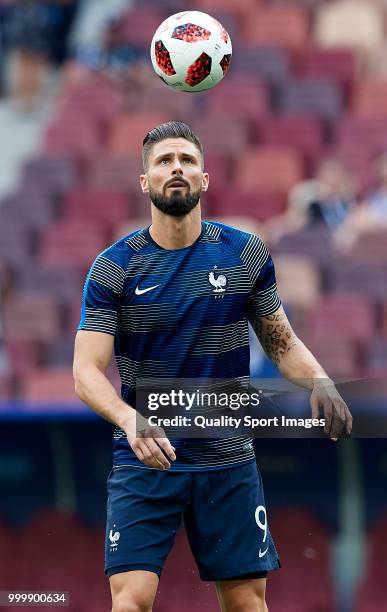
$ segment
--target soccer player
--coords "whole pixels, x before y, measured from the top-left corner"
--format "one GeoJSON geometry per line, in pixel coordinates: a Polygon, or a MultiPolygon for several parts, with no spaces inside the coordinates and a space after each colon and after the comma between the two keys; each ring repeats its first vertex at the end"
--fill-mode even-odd
{"type": "Polygon", "coordinates": [[[244,436],[220,439],[187,439],[170,441],[165,437],[144,437],[137,432],[135,403],[137,378],[206,378],[249,379],[249,352],[248,325],[250,321],[265,351],[286,378],[311,389],[312,416],[318,417],[322,409],[326,420],[326,433],[334,440],[351,431],[351,414],[330,379],[291,328],[278,296],[272,257],[259,237],[220,223],[201,221],[200,194],[209,188],[209,175],[205,172],[202,145],[187,125],[176,121],[157,126],[146,135],[143,145],[144,174],[140,176],[141,188],[151,199],[152,225],[126,236],[102,252],[92,265],[85,284],[81,318],[75,344],[74,371],[76,394],[101,416],[115,424],[112,472],[109,476],[105,557],[105,572],[109,576],[114,612],[151,611],[160,575],[183,515],[191,547],[203,581],[215,581],[221,611],[266,612],[265,593],[267,572],[281,567],[269,529],[261,478],[256,466],[252,442],[244,436]],[[121,400],[105,374],[114,349],[122,383],[121,400]]]}

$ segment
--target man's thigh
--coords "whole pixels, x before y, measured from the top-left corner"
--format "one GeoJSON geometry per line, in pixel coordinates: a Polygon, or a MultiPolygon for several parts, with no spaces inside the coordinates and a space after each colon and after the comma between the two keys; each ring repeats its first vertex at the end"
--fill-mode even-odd
{"type": "Polygon", "coordinates": [[[208,581],[219,581],[239,578],[265,578],[265,572],[279,568],[280,564],[276,549],[269,530],[261,477],[254,462],[240,466],[223,470],[195,474],[190,505],[184,515],[184,519],[191,547],[202,579],[208,581]]]}
{"type": "Polygon", "coordinates": [[[135,571],[152,572],[160,577],[166,558],[172,547],[181,520],[182,514],[188,503],[190,492],[191,479],[189,474],[165,472],[143,468],[122,467],[117,469],[113,469],[109,476],[107,485],[108,494],[105,551],[105,573],[109,576],[135,571]]]}

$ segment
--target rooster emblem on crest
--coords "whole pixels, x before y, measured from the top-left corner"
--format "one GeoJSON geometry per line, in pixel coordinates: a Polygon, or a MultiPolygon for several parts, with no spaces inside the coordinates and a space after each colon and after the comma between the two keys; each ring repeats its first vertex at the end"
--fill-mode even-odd
{"type": "MultiPolygon", "coordinates": [[[[208,279],[210,283],[214,288],[212,293],[220,293],[225,292],[227,283],[227,279],[225,275],[221,274],[219,274],[216,278],[213,271],[209,271],[208,279]]],[[[214,266],[214,270],[216,270],[218,266],[214,266]]]]}
{"type": "MultiPolygon", "coordinates": [[[[120,539],[120,532],[116,531],[114,534],[112,529],[111,531],[110,529],[109,538],[111,543],[110,546],[113,547],[117,547],[118,540],[120,539]]],[[[114,526],[115,528],[115,525],[114,526]]]]}

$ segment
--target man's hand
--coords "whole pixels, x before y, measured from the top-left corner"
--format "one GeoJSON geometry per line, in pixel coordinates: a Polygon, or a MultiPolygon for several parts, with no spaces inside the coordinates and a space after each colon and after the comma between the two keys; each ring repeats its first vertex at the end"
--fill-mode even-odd
{"type": "Polygon", "coordinates": [[[338,392],[332,380],[328,379],[318,379],[314,384],[310,400],[313,418],[319,418],[321,409],[325,419],[325,426],[324,431],[334,442],[343,435],[350,435],[352,428],[352,416],[345,402],[338,392]]]}
{"type": "Polygon", "coordinates": [[[147,420],[137,412],[135,418],[132,417],[124,429],[127,435],[128,443],[139,460],[149,467],[164,470],[169,469],[171,465],[167,457],[172,461],[176,460],[175,450],[167,439],[163,430],[157,427],[150,427],[147,420]]]}

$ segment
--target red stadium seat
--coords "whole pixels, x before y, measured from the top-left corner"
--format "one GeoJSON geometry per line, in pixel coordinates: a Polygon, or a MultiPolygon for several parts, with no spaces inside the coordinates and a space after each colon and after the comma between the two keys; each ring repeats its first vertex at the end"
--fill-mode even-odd
{"type": "Polygon", "coordinates": [[[196,10],[207,12],[210,14],[214,14],[214,16],[218,16],[218,11],[228,10],[234,13],[238,16],[243,15],[251,15],[257,8],[257,4],[261,4],[262,0],[241,0],[237,3],[233,0],[193,0],[191,4],[192,6],[196,10]]]}
{"type": "Polygon", "coordinates": [[[374,119],[387,120],[387,106],[385,102],[387,95],[387,82],[383,80],[377,81],[360,81],[355,85],[352,102],[352,112],[355,117],[365,119],[374,119]]]}
{"type": "Polygon", "coordinates": [[[300,67],[303,76],[313,78],[326,78],[330,80],[336,80],[349,85],[354,79],[356,75],[357,61],[357,57],[353,51],[346,49],[330,49],[308,48],[303,54],[300,60],[300,67]]]}
{"type": "Polygon", "coordinates": [[[232,69],[234,74],[242,75],[248,78],[257,78],[261,81],[271,83],[276,83],[286,79],[290,71],[290,55],[288,51],[282,47],[270,46],[258,46],[256,47],[242,47],[232,59],[232,69]]]}
{"type": "Polygon", "coordinates": [[[281,298],[285,304],[296,307],[302,311],[306,311],[315,305],[320,297],[321,274],[318,265],[309,256],[295,255],[281,255],[277,254],[274,259],[278,287],[281,298]]]}
{"type": "Polygon", "coordinates": [[[89,157],[93,154],[95,155],[101,148],[102,144],[101,140],[101,136],[96,128],[91,124],[85,122],[81,119],[72,115],[70,118],[63,119],[52,124],[47,128],[43,142],[43,155],[52,156],[68,154],[81,157],[89,157]]]}
{"type": "Polygon", "coordinates": [[[56,297],[48,294],[43,294],[39,288],[35,288],[35,292],[22,292],[11,295],[5,302],[3,315],[5,338],[9,341],[54,341],[57,337],[60,331],[60,315],[56,297]]]}
{"type": "Polygon", "coordinates": [[[341,112],[343,105],[342,91],[338,83],[332,80],[309,78],[290,80],[282,84],[279,88],[278,92],[279,98],[278,102],[279,110],[285,114],[291,114],[315,117],[328,120],[335,120],[341,112]]]}
{"type": "Polygon", "coordinates": [[[247,216],[259,221],[264,221],[283,212],[285,205],[285,198],[282,194],[270,193],[258,193],[254,190],[248,191],[244,191],[240,189],[234,189],[226,188],[216,192],[216,208],[213,212],[217,215],[238,215],[247,216]]]}
{"type": "Polygon", "coordinates": [[[104,154],[91,159],[87,169],[84,183],[86,188],[94,191],[98,191],[114,193],[127,193],[130,191],[140,191],[139,176],[143,171],[141,161],[138,157],[130,159],[125,156],[108,155],[104,154]]]}
{"type": "Polygon", "coordinates": [[[275,610],[284,610],[294,612],[332,612],[335,608],[334,588],[330,576],[330,555],[331,535],[328,529],[313,516],[306,508],[282,508],[274,513],[269,520],[270,529],[276,544],[284,571],[270,573],[270,586],[267,592],[267,599],[269,608],[275,610]],[[299,596],[299,576],[303,576],[303,586],[302,597],[299,596]]]}
{"type": "Polygon", "coordinates": [[[345,117],[336,125],[336,136],[335,141],[338,149],[364,149],[369,155],[373,155],[385,150],[387,139],[387,117],[385,120],[373,119],[361,119],[350,117],[345,117]]]}
{"type": "Polygon", "coordinates": [[[73,376],[71,367],[42,368],[30,372],[23,377],[22,384],[21,395],[26,402],[37,403],[58,404],[75,404],[75,409],[79,409],[80,401],[75,394],[73,376]]]}
{"type": "Polygon", "coordinates": [[[129,201],[127,197],[116,193],[108,193],[86,190],[81,191],[74,191],[69,195],[64,204],[64,217],[69,220],[86,221],[92,219],[111,229],[129,216],[129,201]]]}
{"type": "Polygon", "coordinates": [[[121,39],[135,46],[139,46],[148,49],[150,43],[156,30],[166,16],[159,12],[155,6],[150,7],[142,6],[135,6],[129,10],[125,16],[121,17],[118,29],[119,33],[121,39]]]}
{"type": "Polygon", "coordinates": [[[39,251],[39,258],[40,262],[44,267],[61,268],[74,268],[82,270],[89,268],[98,253],[108,246],[108,239],[106,233],[106,229],[95,224],[79,222],[72,223],[63,221],[52,225],[42,236],[39,251]]]}
{"type": "Polygon", "coordinates": [[[362,342],[367,342],[373,335],[376,329],[376,318],[373,306],[368,299],[359,296],[339,295],[337,294],[323,298],[315,308],[309,313],[308,330],[315,334],[331,333],[336,331],[340,339],[347,338],[362,342]]]}
{"type": "Polygon", "coordinates": [[[271,147],[258,147],[247,150],[242,154],[237,162],[235,180],[235,187],[246,191],[251,190],[255,190],[260,193],[286,194],[295,184],[303,178],[303,163],[299,155],[289,148],[281,147],[271,147]]]}
{"type": "Polygon", "coordinates": [[[321,151],[323,136],[323,131],[321,123],[316,119],[307,117],[287,116],[282,117],[272,116],[265,119],[260,127],[259,132],[265,145],[293,147],[303,154],[315,156],[321,151]]]}
{"type": "Polygon", "coordinates": [[[24,165],[22,173],[22,184],[26,191],[34,185],[39,186],[40,193],[60,194],[64,193],[75,187],[78,179],[77,173],[77,169],[71,157],[42,157],[38,156],[31,159],[24,165]]]}
{"type": "Polygon", "coordinates": [[[387,544],[387,518],[384,514],[370,530],[367,541],[367,556],[366,573],[360,585],[356,600],[356,605],[353,612],[384,612],[385,608],[385,552],[387,544]]]}
{"type": "Polygon", "coordinates": [[[210,115],[196,119],[192,124],[194,132],[197,133],[204,147],[205,155],[207,157],[207,152],[220,154],[226,151],[229,155],[237,156],[244,150],[249,143],[251,132],[247,123],[242,117],[224,116],[210,115]]]}
{"type": "Polygon", "coordinates": [[[228,117],[239,116],[245,120],[250,119],[254,120],[266,114],[269,101],[268,96],[268,92],[264,84],[258,83],[253,80],[242,77],[233,77],[225,80],[221,87],[215,88],[204,96],[206,107],[206,113],[213,115],[219,115],[228,117]]]}
{"type": "Polygon", "coordinates": [[[279,45],[294,51],[298,51],[302,49],[307,42],[308,37],[309,21],[306,11],[301,7],[296,6],[266,5],[255,9],[245,16],[242,32],[242,37],[244,41],[251,45],[279,45]]]}
{"type": "Polygon", "coordinates": [[[386,266],[378,266],[370,264],[366,265],[361,262],[345,259],[330,266],[327,270],[327,279],[329,279],[329,286],[332,291],[339,293],[343,293],[355,295],[367,295],[370,300],[384,302],[387,298],[387,270],[386,266]]]}
{"type": "Polygon", "coordinates": [[[359,236],[347,256],[354,262],[360,262],[363,264],[387,266],[387,232],[384,228],[379,230],[369,231],[364,232],[359,236]]]}
{"type": "Polygon", "coordinates": [[[138,159],[142,146],[143,140],[149,130],[160,124],[168,121],[169,117],[164,114],[151,113],[147,114],[136,113],[136,114],[118,116],[112,125],[108,140],[108,150],[115,156],[125,156],[138,159]]]}

